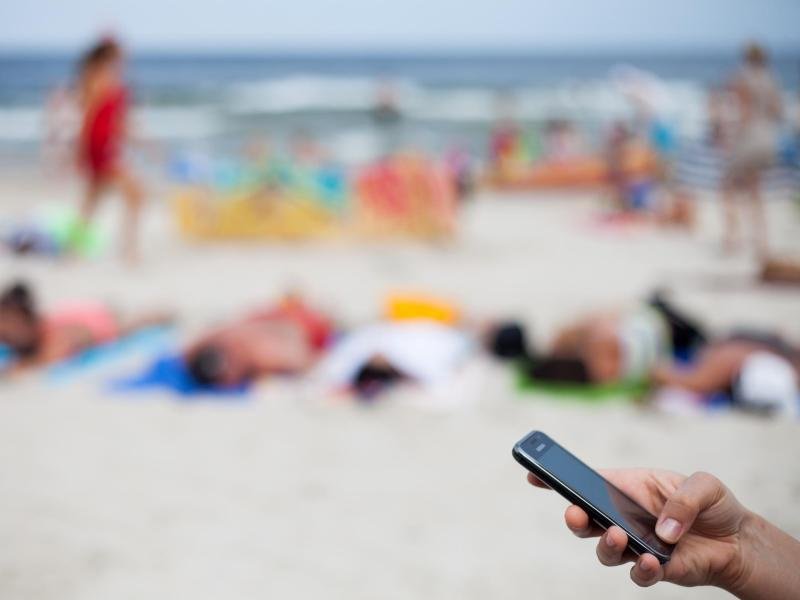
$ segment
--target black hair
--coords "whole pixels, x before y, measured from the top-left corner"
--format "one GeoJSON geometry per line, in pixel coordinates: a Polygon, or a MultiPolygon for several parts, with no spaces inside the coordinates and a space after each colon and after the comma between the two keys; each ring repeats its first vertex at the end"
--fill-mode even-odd
{"type": "Polygon", "coordinates": [[[208,345],[201,348],[192,355],[189,360],[187,366],[189,372],[192,377],[200,386],[213,387],[220,385],[223,371],[224,359],[224,353],[218,346],[212,345],[208,345]]]}
{"type": "Polygon", "coordinates": [[[516,359],[523,358],[528,356],[528,343],[526,330],[524,326],[517,322],[510,321],[495,325],[489,333],[487,341],[488,348],[491,354],[496,357],[502,359],[516,359]]]}
{"type": "Polygon", "coordinates": [[[31,328],[33,332],[29,339],[24,341],[15,340],[6,342],[9,347],[21,357],[26,358],[33,356],[38,352],[41,340],[38,330],[38,323],[39,319],[33,294],[27,284],[23,282],[16,282],[0,293],[0,310],[11,312],[22,318],[31,328]]]}
{"type": "Polygon", "coordinates": [[[403,378],[402,374],[392,366],[387,364],[376,364],[373,360],[365,364],[358,370],[353,379],[353,385],[357,393],[361,398],[370,399],[391,386],[403,378]]]}
{"type": "Polygon", "coordinates": [[[3,291],[0,295],[0,307],[5,308],[12,308],[19,311],[27,317],[35,318],[36,314],[34,298],[29,286],[24,282],[19,281],[14,283],[3,291]]]}
{"type": "Polygon", "coordinates": [[[588,368],[582,359],[575,357],[543,356],[531,360],[528,366],[528,373],[531,378],[537,381],[552,383],[591,384],[588,368]]]}

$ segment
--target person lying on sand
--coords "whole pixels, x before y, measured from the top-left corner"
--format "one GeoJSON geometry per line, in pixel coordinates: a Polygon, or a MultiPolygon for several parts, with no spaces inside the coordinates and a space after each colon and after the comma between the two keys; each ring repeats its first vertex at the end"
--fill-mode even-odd
{"type": "Polygon", "coordinates": [[[90,301],[67,303],[44,315],[38,309],[34,295],[25,283],[15,283],[0,294],[0,342],[12,351],[16,368],[54,363],[71,357],[93,347],[112,342],[142,329],[171,322],[171,316],[161,313],[144,314],[133,318],[123,317],[103,303],[90,301]]]}
{"type": "Polygon", "coordinates": [[[320,364],[318,372],[324,382],[339,390],[348,390],[365,399],[369,399],[403,381],[416,382],[422,385],[434,384],[446,380],[470,353],[471,339],[466,333],[451,325],[429,319],[417,319],[397,321],[384,321],[357,328],[346,335],[334,346],[320,364]]]}
{"type": "Polygon", "coordinates": [[[612,384],[647,380],[651,370],[661,362],[690,353],[705,342],[705,335],[699,325],[672,306],[661,296],[657,295],[647,303],[628,310],[592,313],[562,328],[553,339],[547,352],[530,357],[529,373],[535,380],[552,382],[586,384],[612,384]]]}
{"type": "Polygon", "coordinates": [[[516,359],[524,352],[524,332],[519,325],[509,322],[474,323],[462,321],[450,322],[428,317],[417,317],[385,320],[358,328],[344,336],[320,363],[318,373],[323,381],[339,390],[351,391],[360,399],[371,399],[397,385],[404,382],[431,388],[447,382],[480,347],[499,359],[516,359]]]}
{"type": "Polygon", "coordinates": [[[647,305],[628,311],[595,313],[561,329],[546,354],[529,356],[528,372],[534,379],[545,382],[602,385],[645,381],[657,387],[688,391],[700,401],[723,393],[734,406],[756,412],[796,415],[800,398],[800,349],[777,335],[768,332],[740,331],[711,341],[699,324],[679,311],[661,296],[657,295],[647,305]]]}
{"type": "Polygon", "coordinates": [[[754,412],[784,414],[788,416],[797,416],[800,399],[800,348],[794,346],[779,336],[755,332],[739,332],[709,344],[698,353],[697,359],[687,366],[668,364],[659,365],[652,372],[653,384],[689,391],[705,398],[718,393],[727,394],[735,406],[754,412]]]}
{"type": "Polygon", "coordinates": [[[183,353],[189,372],[199,384],[211,387],[234,387],[250,380],[276,373],[300,373],[308,369],[328,345],[333,335],[333,325],[326,316],[305,304],[299,297],[288,296],[276,306],[271,306],[230,322],[213,330],[191,344],[183,353]]]}

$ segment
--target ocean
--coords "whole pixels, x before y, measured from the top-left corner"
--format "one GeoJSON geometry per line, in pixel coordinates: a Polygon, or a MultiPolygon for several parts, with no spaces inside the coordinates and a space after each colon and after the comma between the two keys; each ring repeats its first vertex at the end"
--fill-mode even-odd
{"type": "MultiPolygon", "coordinates": [[[[723,83],[736,68],[737,55],[706,53],[660,54],[491,54],[427,55],[409,53],[359,54],[174,54],[134,53],[129,59],[128,78],[136,101],[135,124],[140,136],[156,140],[173,150],[234,152],[250,139],[267,139],[279,146],[298,136],[315,139],[343,162],[360,162],[382,151],[390,138],[392,146],[416,147],[435,152],[457,146],[479,156],[485,154],[489,129],[502,113],[528,126],[539,126],[552,119],[575,121],[590,138],[598,136],[612,120],[631,116],[631,101],[620,91],[626,80],[644,81],[663,119],[667,120],[684,138],[699,139],[706,129],[707,90],[723,83]],[[375,110],[379,98],[389,98],[393,109],[388,116],[375,110]]],[[[45,132],[43,108],[51,91],[71,82],[76,57],[65,55],[0,53],[0,150],[5,156],[26,155],[38,149],[45,132]]],[[[775,56],[773,66],[790,102],[796,101],[800,79],[800,54],[775,56]]]]}

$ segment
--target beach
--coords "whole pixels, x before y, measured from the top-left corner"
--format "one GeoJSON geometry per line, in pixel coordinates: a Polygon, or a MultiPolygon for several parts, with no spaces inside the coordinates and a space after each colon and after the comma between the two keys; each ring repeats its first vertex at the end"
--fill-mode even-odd
{"type": "MultiPolygon", "coordinates": [[[[573,537],[563,525],[564,499],[529,486],[510,453],[513,443],[533,428],[545,431],[594,467],[654,466],[689,473],[703,469],[720,477],[745,505],[795,536],[800,535],[800,474],[791,462],[800,450],[797,423],[731,413],[684,416],[666,415],[629,402],[585,403],[517,391],[513,372],[487,358],[475,358],[435,400],[408,386],[370,404],[356,404],[322,391],[312,382],[277,377],[259,384],[245,400],[182,402],[166,393],[111,394],[106,386],[113,377],[133,371],[146,358],[130,355],[67,380],[53,380],[36,372],[0,382],[0,533],[0,596],[6,599],[195,598],[572,598],[589,593],[597,597],[634,598],[642,593],[628,579],[627,568],[607,569],[597,564],[592,542],[573,537]]],[[[118,260],[113,247],[100,259],[58,261],[0,255],[2,280],[22,277],[32,282],[46,307],[67,299],[95,297],[123,309],[166,308],[178,314],[177,339],[182,340],[238,311],[297,289],[350,326],[378,319],[383,296],[394,290],[419,290],[454,300],[469,314],[519,318],[530,327],[535,341],[545,342],[559,324],[588,310],[637,302],[658,286],[719,333],[740,326],[768,327],[800,340],[800,296],[797,289],[757,285],[755,262],[745,250],[730,258],[720,251],[721,215],[713,194],[698,195],[699,222],[695,233],[640,227],[607,227],[597,223],[598,192],[481,193],[463,208],[459,234],[450,242],[422,243],[337,239],[304,243],[193,244],[180,239],[170,218],[168,185],[152,182],[142,238],[143,262],[131,270],[118,260]]],[[[3,218],[17,217],[45,205],[72,201],[79,192],[73,180],[59,181],[25,169],[0,175],[0,210],[3,218]]],[[[767,201],[772,241],[784,254],[800,253],[797,204],[782,193],[767,201]]],[[[687,598],[685,589],[662,584],[647,592],[651,598],[687,598]]],[[[101,225],[114,229],[121,216],[116,203],[107,203],[100,216],[101,225]]],[[[723,598],[721,590],[697,589],[693,598],[723,598]]]]}

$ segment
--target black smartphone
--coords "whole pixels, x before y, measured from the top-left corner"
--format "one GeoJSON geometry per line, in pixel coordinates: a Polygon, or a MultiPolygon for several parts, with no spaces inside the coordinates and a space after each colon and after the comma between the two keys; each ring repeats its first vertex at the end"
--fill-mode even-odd
{"type": "Polygon", "coordinates": [[[663,565],[669,560],[673,546],[662,541],[655,533],[656,518],[628,496],[542,432],[532,431],[514,446],[512,453],[515,459],[538,478],[569,501],[585,510],[592,520],[606,530],[613,525],[621,527],[628,535],[630,549],[638,555],[645,553],[653,554],[663,565]]]}

